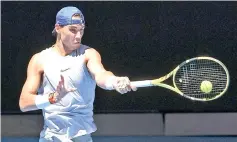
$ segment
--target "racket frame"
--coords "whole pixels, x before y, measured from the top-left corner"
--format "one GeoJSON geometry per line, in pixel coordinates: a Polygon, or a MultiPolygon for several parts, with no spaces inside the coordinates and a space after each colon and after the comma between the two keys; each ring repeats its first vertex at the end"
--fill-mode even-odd
{"type": "Polygon", "coordinates": [[[202,57],[195,57],[187,60],[183,62],[174,69],[171,72],[164,76],[157,79],[150,80],[138,81],[133,81],[131,82],[131,86],[140,87],[158,86],[161,87],[166,88],[175,92],[182,96],[191,100],[200,101],[209,101],[214,100],[222,96],[227,90],[229,85],[230,79],[230,78],[228,70],[224,64],[220,61],[214,58],[210,57],[200,56],[202,57]],[[184,93],[179,90],[175,83],[175,76],[179,68],[180,68],[186,64],[194,60],[202,60],[200,59],[211,60],[217,63],[222,66],[226,73],[227,79],[226,87],[225,88],[220,94],[215,96],[216,97],[208,98],[196,98],[185,95],[184,93]],[[171,77],[172,75],[173,77],[172,82],[173,80],[173,86],[163,83],[161,83],[171,77]]]}

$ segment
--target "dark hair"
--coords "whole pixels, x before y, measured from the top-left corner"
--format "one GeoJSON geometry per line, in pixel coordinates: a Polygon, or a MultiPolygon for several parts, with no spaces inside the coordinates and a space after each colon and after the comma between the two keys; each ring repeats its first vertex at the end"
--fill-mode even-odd
{"type": "MultiPolygon", "coordinates": [[[[58,37],[56,36],[58,35],[55,29],[52,31],[52,36],[58,37]]],[[[65,27],[63,25],[59,25],[61,27],[65,27]]]]}
{"type": "Polygon", "coordinates": [[[54,31],[53,29],[52,36],[57,37],[57,33],[55,29],[54,31]]]}

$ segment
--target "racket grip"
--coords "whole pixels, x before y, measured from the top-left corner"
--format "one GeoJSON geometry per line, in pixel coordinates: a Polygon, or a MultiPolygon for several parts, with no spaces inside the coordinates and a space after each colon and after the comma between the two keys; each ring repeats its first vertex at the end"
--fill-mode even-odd
{"type": "Polygon", "coordinates": [[[135,81],[129,82],[132,84],[130,85],[138,88],[139,87],[145,87],[154,86],[151,84],[151,80],[146,80],[142,81],[135,81]]]}

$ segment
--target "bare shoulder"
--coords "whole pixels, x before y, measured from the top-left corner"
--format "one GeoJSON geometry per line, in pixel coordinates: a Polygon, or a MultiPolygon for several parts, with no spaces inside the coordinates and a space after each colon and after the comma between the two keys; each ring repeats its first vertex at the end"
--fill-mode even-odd
{"type": "Polygon", "coordinates": [[[92,48],[90,48],[86,50],[85,53],[87,59],[97,58],[100,59],[101,57],[100,58],[100,54],[96,49],[92,48]]]}
{"type": "Polygon", "coordinates": [[[42,72],[43,70],[43,59],[40,53],[35,53],[37,54],[34,54],[31,58],[29,62],[28,69],[29,70],[37,71],[38,72],[42,72]]]}
{"type": "Polygon", "coordinates": [[[88,54],[99,54],[99,52],[94,48],[87,48],[89,49],[85,50],[85,53],[88,54]]]}

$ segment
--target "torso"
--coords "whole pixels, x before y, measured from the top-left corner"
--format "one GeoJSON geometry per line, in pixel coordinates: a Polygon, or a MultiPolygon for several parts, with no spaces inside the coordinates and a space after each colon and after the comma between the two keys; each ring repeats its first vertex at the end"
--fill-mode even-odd
{"type": "Polygon", "coordinates": [[[40,70],[42,70],[42,83],[39,89],[39,94],[45,94],[50,93],[56,91],[56,88],[60,79],[60,75],[64,75],[65,86],[71,88],[77,88],[77,90],[73,92],[66,94],[64,98],[61,99],[61,101],[55,104],[51,105],[43,110],[43,113],[45,121],[45,128],[43,132],[47,131],[60,133],[69,137],[75,136],[79,131],[83,131],[84,133],[88,134],[95,131],[96,127],[93,121],[93,105],[95,94],[95,90],[96,84],[89,72],[86,65],[87,59],[85,55],[85,51],[88,46],[82,45],[80,48],[74,51],[70,54],[64,57],[58,54],[50,48],[47,49],[41,52],[41,65],[40,70]]]}

